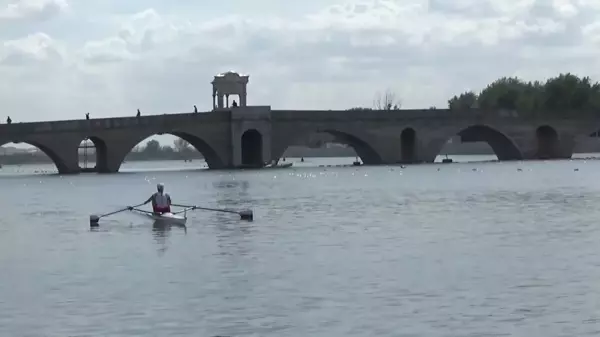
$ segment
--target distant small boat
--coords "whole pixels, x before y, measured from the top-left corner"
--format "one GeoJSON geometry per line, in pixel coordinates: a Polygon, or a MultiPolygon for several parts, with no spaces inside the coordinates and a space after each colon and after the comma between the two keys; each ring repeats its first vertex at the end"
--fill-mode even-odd
{"type": "Polygon", "coordinates": [[[292,166],[294,164],[292,163],[283,163],[285,164],[271,166],[270,168],[287,168],[292,166]]]}
{"type": "Polygon", "coordinates": [[[292,163],[285,163],[280,165],[275,163],[271,163],[264,166],[264,168],[273,168],[271,169],[278,168],[287,168],[292,166],[294,164],[292,163]]]}
{"type": "Polygon", "coordinates": [[[262,165],[263,166],[248,164],[244,164],[237,166],[237,168],[242,169],[273,169],[286,168],[290,167],[294,164],[292,163],[286,163],[279,165],[273,162],[273,163],[262,165]]]}

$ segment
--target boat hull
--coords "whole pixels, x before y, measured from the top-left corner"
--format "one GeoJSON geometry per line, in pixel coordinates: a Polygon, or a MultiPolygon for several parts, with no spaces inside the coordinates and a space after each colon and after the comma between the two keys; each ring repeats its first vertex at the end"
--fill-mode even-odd
{"type": "Polygon", "coordinates": [[[147,213],[148,216],[156,221],[167,224],[181,225],[185,225],[187,218],[181,215],[177,214],[170,213],[166,213],[158,215],[159,214],[147,213]]]}

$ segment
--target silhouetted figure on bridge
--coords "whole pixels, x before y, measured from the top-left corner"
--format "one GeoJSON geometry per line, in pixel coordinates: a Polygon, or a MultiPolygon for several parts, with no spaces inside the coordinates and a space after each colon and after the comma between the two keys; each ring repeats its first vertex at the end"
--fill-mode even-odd
{"type": "Polygon", "coordinates": [[[86,112],[86,120],[89,120],[90,119],[89,115],[89,111],[87,114],[86,112]]]}
{"type": "Polygon", "coordinates": [[[7,124],[11,124],[12,122],[12,120],[9,115],[7,119],[7,124]]]}
{"type": "Polygon", "coordinates": [[[141,115],[141,113],[139,109],[137,109],[137,112],[136,117],[140,117],[141,115]]]}
{"type": "Polygon", "coordinates": [[[196,105],[194,105],[194,113],[198,113],[198,111],[196,105]]]}
{"type": "Polygon", "coordinates": [[[237,107],[238,105],[236,101],[234,100],[233,99],[232,107],[237,107]]]}

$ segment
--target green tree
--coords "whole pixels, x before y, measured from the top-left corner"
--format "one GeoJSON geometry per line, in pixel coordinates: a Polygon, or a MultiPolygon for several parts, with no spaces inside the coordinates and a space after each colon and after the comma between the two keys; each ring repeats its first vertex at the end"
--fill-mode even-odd
{"type": "Polygon", "coordinates": [[[471,108],[477,108],[493,110],[500,109],[516,110],[525,115],[552,115],[581,114],[591,111],[600,109],[600,84],[592,82],[589,77],[580,78],[574,74],[566,73],[549,79],[544,83],[539,81],[531,82],[526,82],[516,77],[503,77],[490,84],[478,94],[471,92],[466,92],[458,96],[454,96],[448,101],[448,105],[451,110],[463,110],[471,108]]]}
{"type": "Polygon", "coordinates": [[[174,140],[174,146],[177,152],[183,153],[184,152],[188,152],[190,149],[190,145],[188,142],[181,138],[178,138],[174,140]]]}
{"type": "Polygon", "coordinates": [[[176,150],[172,147],[167,145],[160,147],[160,152],[163,154],[169,155],[174,153],[175,151],[176,150]]]}
{"type": "Polygon", "coordinates": [[[151,140],[147,142],[146,145],[142,151],[148,154],[157,154],[161,151],[161,147],[160,143],[156,140],[151,140]]]}
{"type": "Polygon", "coordinates": [[[468,109],[477,108],[477,101],[478,97],[473,91],[469,91],[463,93],[458,96],[453,96],[448,102],[449,109],[454,110],[464,110],[468,109]]]}
{"type": "Polygon", "coordinates": [[[593,83],[589,77],[580,78],[571,74],[562,74],[557,77],[549,79],[544,86],[544,109],[556,114],[566,110],[577,111],[596,109],[600,108],[600,87],[598,83],[593,83]]]}
{"type": "Polygon", "coordinates": [[[347,111],[361,111],[384,110],[401,110],[401,100],[397,98],[396,94],[392,92],[392,91],[388,89],[383,93],[377,93],[373,101],[373,108],[361,107],[355,107],[347,109],[347,111]]]}
{"type": "Polygon", "coordinates": [[[374,102],[374,110],[400,110],[401,106],[401,101],[397,98],[395,93],[388,89],[383,93],[377,93],[374,102]]]}
{"type": "Polygon", "coordinates": [[[484,88],[478,96],[478,106],[483,109],[503,109],[516,110],[520,101],[521,96],[526,89],[528,84],[517,78],[508,78],[504,77],[496,81],[484,88]]]}

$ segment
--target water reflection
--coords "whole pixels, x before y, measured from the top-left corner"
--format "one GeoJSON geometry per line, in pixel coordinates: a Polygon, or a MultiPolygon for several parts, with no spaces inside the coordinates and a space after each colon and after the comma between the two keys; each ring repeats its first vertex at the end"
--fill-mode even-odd
{"type": "Polygon", "coordinates": [[[154,221],[152,228],[153,237],[155,241],[159,247],[158,251],[160,255],[164,254],[168,248],[168,239],[170,235],[171,229],[173,227],[177,227],[182,228],[185,234],[187,234],[187,228],[185,225],[173,224],[166,223],[162,221],[154,221]]]}
{"type": "Polygon", "coordinates": [[[217,204],[221,206],[230,207],[238,207],[247,204],[251,201],[250,195],[248,192],[250,185],[248,181],[244,180],[221,180],[213,183],[213,187],[215,187],[216,194],[215,199],[217,204]]]}
{"type": "MultiPolygon", "coordinates": [[[[250,183],[246,180],[222,180],[212,183],[216,193],[214,199],[219,208],[241,210],[248,207],[254,202],[249,193],[250,183]]],[[[243,235],[247,235],[251,234],[251,226],[240,226],[240,216],[230,213],[214,212],[211,216],[219,232],[217,235],[224,234],[227,236],[233,228],[235,232],[243,235]]]]}
{"type": "Polygon", "coordinates": [[[220,180],[222,181],[217,181],[213,183],[213,187],[217,189],[240,189],[244,192],[248,190],[249,186],[249,182],[245,180],[237,181],[239,180],[226,180],[228,181],[220,180]]]}

